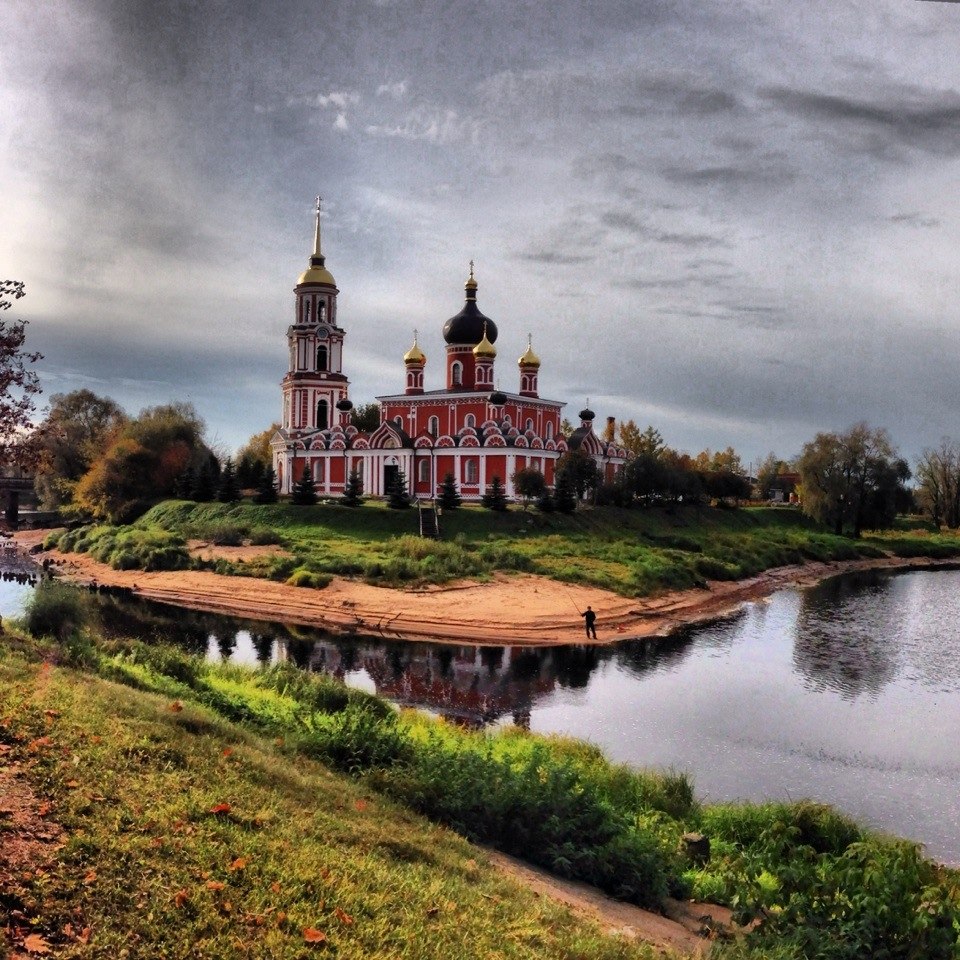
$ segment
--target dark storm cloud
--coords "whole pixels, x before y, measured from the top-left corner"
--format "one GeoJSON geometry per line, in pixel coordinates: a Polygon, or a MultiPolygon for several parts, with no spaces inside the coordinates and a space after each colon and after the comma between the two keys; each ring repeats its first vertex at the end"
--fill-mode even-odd
{"type": "MultiPolygon", "coordinates": [[[[918,91],[911,89],[895,91],[884,98],[871,100],[783,86],[761,88],[759,96],[785,113],[810,122],[823,122],[838,130],[879,134],[888,138],[891,143],[947,156],[960,155],[960,95],[953,91],[918,91]]],[[[873,153],[877,145],[867,143],[866,147],[873,153]]]]}

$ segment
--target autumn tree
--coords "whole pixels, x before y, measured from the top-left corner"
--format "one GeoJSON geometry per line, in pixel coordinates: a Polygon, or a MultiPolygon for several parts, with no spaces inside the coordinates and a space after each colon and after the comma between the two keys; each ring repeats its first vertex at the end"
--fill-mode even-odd
{"type": "MultiPolygon", "coordinates": [[[[31,415],[35,408],[35,398],[41,391],[38,375],[31,365],[43,358],[40,353],[24,350],[27,321],[0,319],[0,461],[5,469],[16,468],[33,468],[38,454],[38,435],[32,428],[31,415]]],[[[0,313],[7,311],[15,301],[26,295],[23,281],[0,281],[0,313]]]]}
{"type": "Polygon", "coordinates": [[[789,471],[789,464],[774,453],[770,452],[761,462],[757,472],[757,488],[760,499],[767,500],[771,498],[776,479],[783,473],[789,471]]]}
{"type": "Polygon", "coordinates": [[[643,432],[632,419],[619,424],[618,439],[619,446],[624,447],[630,457],[645,455],[656,457],[665,449],[666,445],[661,433],[650,424],[643,432]]]}
{"type": "Polygon", "coordinates": [[[917,495],[920,507],[937,527],[946,526],[952,529],[960,527],[960,442],[945,437],[938,447],[924,450],[917,463],[915,474],[917,482],[917,495]]]}
{"type": "Polygon", "coordinates": [[[900,505],[905,502],[905,484],[911,475],[908,465],[898,457],[886,431],[870,427],[862,421],[842,433],[821,433],[803,447],[798,466],[803,492],[803,509],[807,514],[828,525],[839,535],[848,527],[857,538],[864,528],[888,526],[893,520],[900,505]]]}
{"type": "Polygon", "coordinates": [[[76,505],[98,517],[124,523],[155,501],[172,495],[180,477],[193,465],[201,465],[212,456],[203,439],[205,426],[191,404],[177,402],[144,409],[135,419],[128,420],[114,431],[107,446],[76,485],[74,499],[76,505]]]}
{"type": "Polygon", "coordinates": [[[238,451],[236,465],[237,480],[240,488],[259,487],[262,477],[268,466],[272,465],[272,452],[269,443],[280,428],[280,423],[273,423],[270,427],[252,436],[238,451]]]}
{"type": "Polygon", "coordinates": [[[110,398],[99,396],[86,388],[67,393],[60,393],[52,395],[47,413],[37,432],[38,458],[35,476],[35,487],[41,506],[45,509],[55,509],[72,503],[76,484],[106,447],[113,433],[126,422],[126,416],[118,404],[110,398]]]}

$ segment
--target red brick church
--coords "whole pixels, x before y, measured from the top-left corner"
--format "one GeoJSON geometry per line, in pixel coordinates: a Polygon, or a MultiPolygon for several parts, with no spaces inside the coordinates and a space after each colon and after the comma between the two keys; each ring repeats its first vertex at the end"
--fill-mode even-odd
{"type": "Polygon", "coordinates": [[[626,461],[626,452],[593,432],[594,413],[588,409],[580,411],[580,426],[566,439],[560,431],[563,402],[541,398],[537,387],[541,362],[530,344],[518,361],[517,392],[502,391],[495,386],[497,325],[480,311],[477,300],[478,285],[471,266],[463,309],[443,324],[445,387],[425,390],[426,357],[415,334],[413,344],[404,356],[405,390],[380,396],[380,427],[366,434],[352,426],[349,381],[343,371],[345,328],[340,325],[337,304],[338,289],[321,250],[320,212],[318,203],[313,253],[295,288],[295,318],[288,330],[289,369],[282,381],[283,405],[281,427],[271,442],[281,492],[288,493],[307,467],[312,473],[320,496],[340,496],[351,469],[360,473],[366,495],[383,496],[398,473],[404,474],[412,496],[433,498],[447,473],[453,473],[464,500],[479,500],[495,476],[501,478],[508,496],[513,496],[511,477],[521,467],[537,468],[552,486],[556,460],[569,449],[579,449],[594,459],[605,479],[612,479],[626,461]]]}

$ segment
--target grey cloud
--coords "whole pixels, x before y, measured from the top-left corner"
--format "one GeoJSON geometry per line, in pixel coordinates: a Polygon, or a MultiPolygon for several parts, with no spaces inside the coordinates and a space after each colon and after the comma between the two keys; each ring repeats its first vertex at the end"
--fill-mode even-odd
{"type": "Polygon", "coordinates": [[[566,265],[589,262],[595,258],[582,254],[571,254],[553,250],[544,250],[542,251],[530,251],[520,254],[521,258],[528,261],[543,264],[566,265]]]}
{"type": "Polygon", "coordinates": [[[791,181],[795,176],[792,172],[785,169],[758,168],[752,169],[730,166],[711,166],[696,168],[667,167],[662,172],[664,177],[674,183],[693,186],[712,186],[716,185],[730,187],[753,184],[768,185],[778,185],[791,181]]]}
{"type": "MultiPolygon", "coordinates": [[[[759,96],[786,113],[811,122],[826,122],[841,130],[848,129],[860,133],[885,135],[898,145],[945,155],[960,154],[960,95],[952,91],[918,91],[911,89],[901,89],[881,99],[869,100],[780,86],[759,89],[759,96]]],[[[868,139],[860,145],[873,155],[882,150],[884,143],[868,139]]]]}
{"type": "Polygon", "coordinates": [[[625,231],[639,237],[648,239],[660,243],[692,248],[714,246],[719,247],[730,246],[726,240],[710,234],[671,230],[655,227],[641,220],[632,213],[621,211],[607,211],[601,215],[600,222],[607,227],[625,231]]]}
{"type": "Polygon", "coordinates": [[[892,223],[928,229],[939,227],[942,223],[940,219],[932,217],[926,216],[918,212],[903,212],[891,216],[887,219],[892,223]]]}

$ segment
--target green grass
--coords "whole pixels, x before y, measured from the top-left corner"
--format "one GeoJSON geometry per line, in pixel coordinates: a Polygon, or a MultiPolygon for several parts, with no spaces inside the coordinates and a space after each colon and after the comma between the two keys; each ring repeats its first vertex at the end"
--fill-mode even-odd
{"type": "Polygon", "coordinates": [[[570,516],[512,509],[502,514],[471,506],[445,513],[441,521],[443,540],[436,542],[418,538],[414,515],[372,502],[357,510],[329,504],[303,508],[289,505],[208,504],[168,501],[153,508],[130,528],[91,528],[66,534],[62,544],[107,556],[115,566],[143,554],[154,564],[164,562],[163,544],[175,551],[187,539],[281,542],[288,552],[242,564],[220,559],[205,565],[220,572],[265,577],[308,587],[324,587],[332,575],[359,576],[371,582],[394,585],[448,582],[460,578],[486,579],[496,572],[534,572],[557,580],[587,584],[633,597],[705,585],[707,580],[738,580],[773,567],[810,561],[832,561],[893,555],[902,556],[960,557],[960,536],[930,533],[914,524],[901,524],[902,529],[854,540],[827,532],[794,509],[772,507],[725,510],[706,507],[674,510],[603,508],[581,510],[570,516]],[[143,544],[139,551],[130,549],[131,542],[143,544]]]}
{"type": "MultiPolygon", "coordinates": [[[[60,654],[98,676],[62,669],[54,674],[71,689],[72,706],[36,693],[41,673],[12,652],[0,655],[0,716],[33,717],[16,741],[20,746],[50,723],[44,708],[73,713],[85,731],[36,754],[36,765],[47,758],[60,773],[32,780],[67,811],[68,830],[90,838],[79,858],[65,861],[80,872],[112,852],[143,874],[142,900],[159,883],[153,873],[171,871],[163,886],[169,898],[184,888],[207,908],[204,880],[238,884],[243,878],[226,876],[229,857],[263,857],[266,878],[286,889],[314,876],[311,844],[327,841],[331,817],[343,828],[344,808],[332,794],[381,796],[378,806],[401,862],[438,857],[433,850],[412,854],[409,830],[389,827],[395,818],[416,825],[415,812],[458,832],[641,904],[655,904],[666,893],[728,904],[742,921],[758,923],[745,941],[722,947],[717,957],[858,960],[865,956],[949,958],[960,952],[960,874],[923,859],[919,845],[875,835],[826,806],[812,802],[700,805],[686,776],[674,772],[640,771],[609,762],[596,747],[570,738],[537,736],[520,730],[471,731],[413,712],[397,713],[379,698],[285,664],[260,671],[209,662],[170,648],[120,640],[105,641],[77,632],[60,654]],[[216,755],[226,742],[257,752],[261,763],[283,771],[274,788],[283,795],[289,778],[315,778],[290,803],[269,793],[271,773],[256,780],[265,792],[239,801],[253,785],[236,779],[238,770],[216,755]],[[89,773],[103,757],[87,736],[122,737],[119,764],[135,782],[128,788],[118,773],[105,784],[89,773]],[[702,831],[711,839],[712,857],[700,868],[682,855],[683,832],[702,831]],[[130,844],[146,843],[145,836],[183,857],[176,865],[130,858],[130,844]],[[63,778],[80,779],[92,776],[81,811],[63,778]],[[224,823],[204,812],[219,802],[231,803],[231,815],[224,823]],[[154,733],[138,733],[138,710],[160,725],[154,733]],[[190,758],[199,749],[212,764],[196,766],[190,758]],[[157,779],[137,780],[141,764],[157,779]],[[4,685],[3,670],[21,670],[4,685]],[[22,680],[26,669],[34,671],[36,683],[22,680]]],[[[319,855],[319,861],[356,872],[377,851],[337,833],[348,850],[319,855]]],[[[283,908],[299,924],[328,922],[305,892],[303,901],[283,908]]],[[[282,909],[259,888],[240,891],[252,916],[264,916],[268,903],[282,909]]],[[[181,907],[167,907],[153,936],[176,936],[164,928],[180,916],[181,907]]],[[[128,918],[138,901],[109,898],[104,908],[128,918]]],[[[207,914],[191,934],[202,941],[219,922],[207,914]]],[[[453,843],[451,834],[423,826],[429,836],[453,843]]],[[[308,885],[315,899],[328,903],[313,879],[308,885]]],[[[494,956],[480,938],[475,956],[494,956]]],[[[442,872],[456,867],[446,858],[442,872]]]]}
{"type": "MultiPolygon", "coordinates": [[[[15,945],[30,932],[44,937],[57,957],[245,958],[368,957],[441,958],[650,958],[653,952],[611,936],[500,876],[478,851],[450,830],[430,823],[358,783],[257,731],[288,723],[293,700],[281,692],[272,700],[266,686],[220,676],[208,687],[229,702],[247,701],[260,723],[236,724],[199,698],[182,700],[182,710],[171,710],[170,692],[194,690],[185,680],[165,675],[171,687],[152,694],[75,669],[40,662],[35,644],[12,641],[9,634],[0,654],[0,741],[7,749],[0,758],[0,769],[15,767],[48,810],[45,819],[62,824],[64,845],[42,871],[18,871],[0,897],[0,920],[15,945]],[[328,942],[314,946],[303,938],[307,927],[322,931],[328,942]],[[79,940],[89,927],[89,943],[79,940]]],[[[127,678],[155,683],[160,674],[153,666],[129,660],[127,678]]],[[[189,678],[196,671],[171,656],[166,667],[189,678]]],[[[282,686],[282,670],[272,678],[282,686]]]]}

